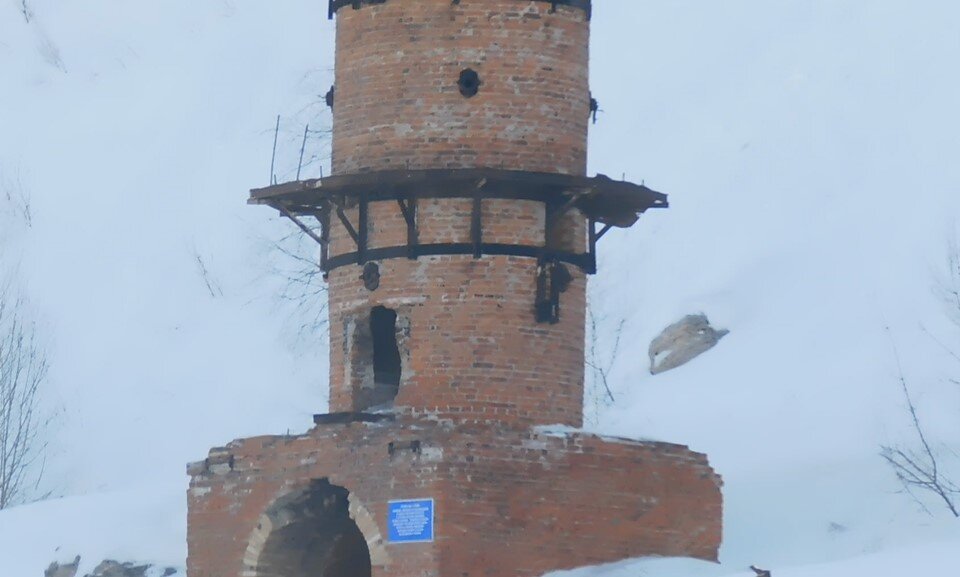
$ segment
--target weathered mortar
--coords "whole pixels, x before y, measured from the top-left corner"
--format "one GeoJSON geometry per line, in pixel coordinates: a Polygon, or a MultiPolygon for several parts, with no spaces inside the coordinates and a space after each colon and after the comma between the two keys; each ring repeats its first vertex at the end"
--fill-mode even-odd
{"type": "Polygon", "coordinates": [[[351,489],[354,514],[372,547],[374,576],[534,576],[549,571],[643,555],[690,555],[714,560],[720,535],[720,483],[703,456],[673,444],[604,439],[579,433],[551,434],[487,426],[459,427],[413,420],[392,423],[319,426],[303,436],[249,438],[212,452],[209,460],[193,465],[190,493],[190,577],[245,576],[263,541],[262,514],[275,501],[318,477],[351,489]],[[398,546],[383,542],[387,500],[432,495],[437,501],[437,538],[434,543],[398,546]],[[387,451],[390,442],[419,440],[420,450],[387,451]]]}
{"type": "Polygon", "coordinates": [[[422,415],[463,420],[490,421],[527,426],[534,424],[564,424],[578,427],[582,421],[584,346],[585,277],[580,272],[563,297],[563,312],[559,324],[537,324],[533,317],[536,261],[517,257],[488,257],[478,260],[463,256],[425,257],[415,261],[396,259],[381,263],[381,287],[373,293],[364,289],[353,267],[335,270],[329,276],[331,371],[331,411],[354,411],[353,396],[358,378],[350,367],[364,358],[351,355],[350,333],[344,328],[378,304],[393,308],[409,322],[409,336],[402,345],[409,354],[409,364],[396,401],[397,408],[422,415]]]}
{"type": "MultiPolygon", "coordinates": [[[[488,167],[572,174],[585,174],[589,95],[588,72],[589,23],[584,10],[559,5],[552,14],[550,3],[491,0],[452,3],[448,0],[403,0],[339,11],[337,21],[336,99],[334,107],[333,168],[336,173],[372,170],[488,167]],[[477,95],[467,99],[459,93],[456,82],[465,67],[478,71],[482,83],[477,95]]],[[[563,296],[561,321],[555,325],[537,324],[533,318],[537,261],[527,258],[446,256],[382,262],[381,287],[375,292],[367,291],[353,268],[336,269],[329,277],[329,315],[331,330],[331,411],[355,410],[354,393],[359,386],[346,328],[376,305],[397,306],[410,303],[410,369],[395,405],[417,414],[519,424],[582,424],[586,279],[580,272],[563,296]]],[[[542,246],[546,221],[542,203],[488,199],[483,202],[484,242],[542,246]]],[[[422,244],[470,241],[470,199],[430,199],[419,203],[419,237],[422,244]]],[[[371,203],[368,249],[405,244],[407,225],[393,202],[371,203]]],[[[355,243],[338,219],[330,220],[331,257],[355,250],[355,243]]],[[[586,247],[586,222],[575,212],[565,229],[568,248],[582,253],[586,247]]],[[[345,212],[352,222],[357,222],[357,210],[345,212]]]]}
{"type": "Polygon", "coordinates": [[[589,99],[589,24],[585,11],[560,5],[553,14],[549,3],[514,0],[470,0],[456,4],[448,0],[392,0],[382,4],[340,10],[337,16],[336,97],[333,131],[333,170],[338,173],[395,168],[452,168],[485,167],[576,174],[585,174],[589,99]],[[462,69],[476,69],[482,82],[478,94],[470,99],[460,95],[456,82],[462,69]]]}

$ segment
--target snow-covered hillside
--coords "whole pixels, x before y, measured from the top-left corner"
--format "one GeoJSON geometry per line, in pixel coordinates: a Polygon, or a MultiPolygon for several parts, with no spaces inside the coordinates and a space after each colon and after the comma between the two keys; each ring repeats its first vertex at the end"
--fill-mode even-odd
{"type": "MultiPolygon", "coordinates": [[[[896,350],[929,434],[944,449],[960,450],[960,388],[947,381],[960,375],[958,364],[929,335],[960,349],[960,338],[935,291],[960,214],[960,78],[953,72],[960,57],[960,5],[942,0],[908,4],[893,0],[736,0],[721,2],[604,0],[595,8],[592,89],[603,109],[591,136],[591,171],[629,178],[671,195],[671,209],[648,214],[634,230],[612,232],[603,239],[601,269],[593,284],[602,358],[621,319],[625,320],[619,353],[612,365],[613,404],[587,401],[592,429],[606,434],[674,440],[706,453],[725,480],[725,542],[719,566],[680,560],[637,561],[572,573],[577,576],[742,576],[751,563],[773,569],[776,577],[853,577],[941,571],[960,563],[960,521],[926,514],[905,494],[877,454],[882,443],[914,442],[898,381],[896,350]],[[646,345],[665,325],[696,311],[732,332],[715,349],[682,368],[653,377],[646,370],[646,345]]],[[[6,271],[13,268],[43,331],[52,364],[47,402],[57,412],[42,491],[65,497],[0,512],[0,577],[38,577],[49,562],[83,555],[81,574],[106,557],[184,566],[186,464],[234,437],[305,429],[325,404],[326,362],[323,340],[296,339],[288,310],[276,297],[282,284],[269,243],[290,229],[269,211],[245,206],[246,189],[267,183],[276,114],[282,115],[278,179],[292,179],[304,123],[316,131],[308,154],[322,156],[329,115],[320,98],[332,82],[332,31],[323,1],[33,1],[30,22],[20,13],[20,0],[1,0],[0,19],[0,255],[6,271]],[[30,226],[5,199],[6,190],[30,199],[30,226]]]]}

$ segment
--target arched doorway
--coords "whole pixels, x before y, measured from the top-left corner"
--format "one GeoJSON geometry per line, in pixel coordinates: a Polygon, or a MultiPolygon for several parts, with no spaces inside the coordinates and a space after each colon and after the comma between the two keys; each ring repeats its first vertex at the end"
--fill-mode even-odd
{"type": "Polygon", "coordinates": [[[349,514],[349,492],[324,480],[315,480],[305,489],[278,500],[265,514],[258,529],[263,540],[255,564],[255,576],[260,577],[371,577],[371,559],[365,536],[349,514]]]}

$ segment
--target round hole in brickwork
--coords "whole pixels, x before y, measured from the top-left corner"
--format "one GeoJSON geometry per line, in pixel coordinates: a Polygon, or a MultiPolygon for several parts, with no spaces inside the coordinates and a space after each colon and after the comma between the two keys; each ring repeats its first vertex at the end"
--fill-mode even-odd
{"type": "Polygon", "coordinates": [[[465,97],[469,98],[474,96],[478,93],[481,81],[477,72],[469,68],[462,71],[458,82],[459,92],[465,97]]]}

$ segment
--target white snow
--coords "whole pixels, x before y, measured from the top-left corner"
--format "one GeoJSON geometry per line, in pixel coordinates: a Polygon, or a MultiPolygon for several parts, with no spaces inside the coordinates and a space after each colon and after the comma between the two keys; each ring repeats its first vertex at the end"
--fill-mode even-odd
{"type": "Polygon", "coordinates": [[[51,562],[71,563],[77,555],[82,555],[78,575],[86,575],[105,559],[134,561],[138,564],[154,564],[161,569],[168,567],[182,568],[184,563],[185,523],[185,484],[146,485],[135,490],[98,493],[49,500],[13,508],[0,513],[0,554],[0,574],[11,577],[41,576],[51,562]]]}
{"type": "MultiPolygon", "coordinates": [[[[592,90],[603,110],[591,134],[591,171],[631,179],[670,194],[671,209],[649,213],[630,231],[613,231],[601,240],[601,271],[591,287],[604,350],[620,318],[627,319],[610,380],[616,404],[587,399],[588,431],[611,437],[664,439],[708,454],[725,482],[725,540],[719,565],[686,560],[639,560],[569,573],[579,576],[743,577],[750,563],[773,570],[776,577],[842,577],[943,573],[960,564],[960,524],[927,502],[935,517],[924,513],[900,488],[878,456],[880,443],[913,441],[897,380],[896,350],[929,434],[944,451],[960,451],[960,388],[947,381],[960,375],[960,366],[928,334],[960,350],[960,337],[934,291],[960,211],[960,76],[959,4],[947,1],[757,0],[646,2],[608,0],[595,3],[592,90]],[[653,377],[647,371],[647,345],[658,332],[684,315],[701,312],[731,332],[713,349],[684,367],[653,377]]],[[[311,413],[325,411],[326,357],[322,338],[295,338],[268,243],[290,229],[267,209],[245,206],[246,189],[267,184],[275,116],[283,115],[277,178],[292,179],[304,123],[323,131],[330,121],[321,96],[332,84],[332,31],[324,2],[35,0],[30,24],[19,14],[19,0],[3,0],[0,14],[0,264],[16,273],[47,340],[52,366],[48,402],[57,412],[42,491],[65,496],[0,512],[0,577],[38,577],[51,561],[83,556],[84,572],[104,558],[185,566],[185,464],[236,437],[307,429],[311,413]],[[26,225],[2,190],[22,190],[30,199],[32,226],[26,225]],[[199,272],[198,255],[219,291],[212,296],[199,272]]],[[[327,146],[317,134],[307,155],[325,155],[327,146]]]]}
{"type": "MultiPolygon", "coordinates": [[[[772,572],[778,577],[868,577],[906,575],[946,574],[946,570],[956,565],[959,539],[934,541],[910,547],[889,549],[879,553],[872,553],[830,563],[816,563],[799,567],[779,568],[772,572]]],[[[756,577],[755,573],[747,569],[733,571],[729,568],[698,561],[679,559],[648,559],[574,571],[553,573],[551,577],[615,577],[636,576],[677,577],[756,577]]]]}

